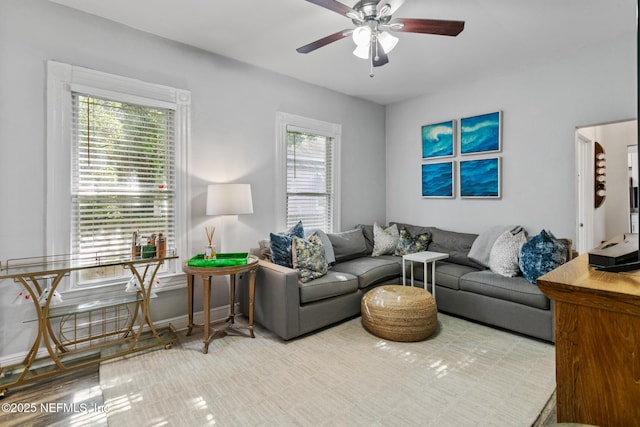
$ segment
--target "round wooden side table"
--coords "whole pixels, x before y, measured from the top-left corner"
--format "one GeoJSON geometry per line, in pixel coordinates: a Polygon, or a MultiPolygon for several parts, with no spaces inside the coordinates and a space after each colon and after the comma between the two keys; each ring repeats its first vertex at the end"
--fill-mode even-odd
{"type": "Polygon", "coordinates": [[[186,335],[190,336],[194,327],[201,327],[204,329],[203,346],[203,353],[208,353],[208,348],[211,337],[209,331],[211,321],[210,316],[210,304],[212,277],[229,275],[230,279],[230,314],[226,321],[231,323],[227,326],[236,329],[248,329],[250,333],[251,338],[255,338],[253,323],[254,300],[255,294],[255,277],[258,264],[258,258],[249,254],[247,264],[234,266],[214,267],[196,267],[188,266],[186,260],[183,266],[183,271],[187,274],[188,294],[188,330],[186,335]],[[249,311],[248,315],[249,321],[247,327],[235,325],[235,298],[236,276],[240,273],[250,273],[249,290],[249,311]],[[201,277],[203,285],[203,299],[204,321],[202,325],[195,324],[193,320],[194,284],[194,279],[195,275],[201,277]]]}

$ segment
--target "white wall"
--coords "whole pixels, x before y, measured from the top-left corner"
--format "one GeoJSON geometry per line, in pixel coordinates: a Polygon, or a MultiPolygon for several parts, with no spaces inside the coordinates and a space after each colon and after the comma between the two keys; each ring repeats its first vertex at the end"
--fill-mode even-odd
{"type": "MultiPolygon", "coordinates": [[[[42,255],[45,247],[45,62],[49,59],[192,91],[192,143],[190,150],[192,243],[190,253],[180,254],[185,259],[203,249],[206,239],[203,226],[212,220],[204,215],[206,184],[213,182],[240,182],[252,184],[254,215],[240,216],[231,236],[225,236],[226,250],[247,250],[273,230],[276,223],[274,198],[275,158],[275,115],[280,111],[342,125],[342,227],[347,228],[361,222],[383,221],[385,216],[384,188],[385,184],[384,131],[384,107],[308,84],[138,31],[43,0],[1,0],[0,8],[0,259],[42,255]]],[[[26,351],[35,327],[33,323],[25,327],[21,322],[23,306],[11,306],[10,302],[17,293],[18,285],[4,280],[0,285],[0,356],[26,351]]],[[[184,315],[186,311],[186,290],[163,293],[154,306],[153,317],[161,319],[184,315]]],[[[213,298],[213,305],[225,305],[227,298],[221,289],[213,298]]]]}
{"type": "Polygon", "coordinates": [[[558,236],[575,238],[575,222],[576,212],[574,143],[576,126],[636,118],[637,76],[635,33],[611,45],[588,50],[579,50],[554,62],[540,64],[514,74],[500,75],[482,81],[462,82],[459,86],[446,88],[437,93],[387,107],[387,220],[437,226],[446,229],[477,233],[490,226],[498,224],[521,224],[533,235],[544,228],[558,236]],[[500,200],[459,199],[421,199],[421,125],[503,110],[502,196],[500,200]]]}

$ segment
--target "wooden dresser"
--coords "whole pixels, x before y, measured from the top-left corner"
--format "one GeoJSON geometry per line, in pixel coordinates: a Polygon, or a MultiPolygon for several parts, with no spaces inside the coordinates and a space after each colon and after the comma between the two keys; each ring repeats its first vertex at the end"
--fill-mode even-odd
{"type": "Polygon", "coordinates": [[[556,371],[557,391],[557,421],[589,424],[601,426],[640,426],[640,271],[625,273],[608,273],[597,271],[588,265],[588,255],[584,254],[538,279],[538,285],[545,295],[555,302],[556,371]]]}

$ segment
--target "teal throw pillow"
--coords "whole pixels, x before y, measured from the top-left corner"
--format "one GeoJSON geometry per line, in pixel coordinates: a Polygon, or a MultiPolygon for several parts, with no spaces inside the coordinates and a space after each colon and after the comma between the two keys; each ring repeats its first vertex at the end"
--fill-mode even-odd
{"type": "Polygon", "coordinates": [[[408,254],[427,250],[430,240],[430,233],[425,233],[416,235],[412,235],[406,228],[402,228],[399,233],[399,239],[394,254],[400,256],[408,254]]]}
{"type": "Polygon", "coordinates": [[[300,238],[304,238],[304,229],[301,221],[300,221],[284,233],[270,233],[270,241],[272,262],[283,266],[291,268],[293,267],[292,258],[292,237],[295,236],[300,238]]]}
{"type": "Polygon", "coordinates": [[[328,266],[325,255],[325,250],[319,235],[313,234],[306,240],[293,235],[292,240],[292,253],[293,267],[299,270],[299,280],[304,283],[323,276],[327,274],[328,266]]]}
{"type": "Polygon", "coordinates": [[[553,270],[568,261],[569,249],[565,243],[555,238],[552,233],[542,230],[541,232],[526,243],[522,248],[520,256],[520,268],[525,278],[534,285],[539,277],[553,270]]]}

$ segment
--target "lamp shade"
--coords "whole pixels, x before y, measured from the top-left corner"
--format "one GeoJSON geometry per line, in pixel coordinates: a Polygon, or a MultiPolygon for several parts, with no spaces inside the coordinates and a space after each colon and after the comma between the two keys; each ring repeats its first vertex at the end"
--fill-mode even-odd
{"type": "Polygon", "coordinates": [[[253,210],[251,190],[250,184],[212,184],[208,186],[207,194],[206,211],[206,215],[229,215],[252,214],[253,210]]]}

